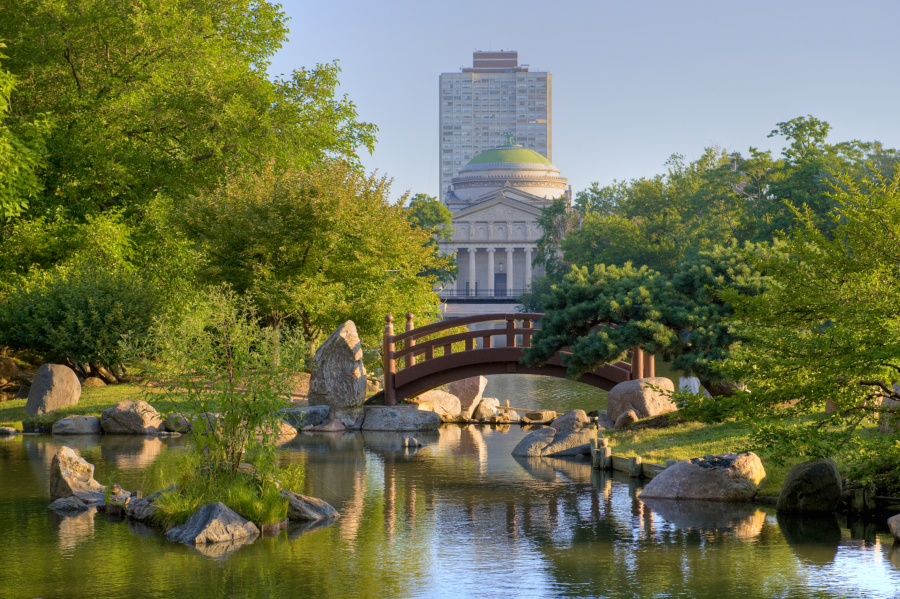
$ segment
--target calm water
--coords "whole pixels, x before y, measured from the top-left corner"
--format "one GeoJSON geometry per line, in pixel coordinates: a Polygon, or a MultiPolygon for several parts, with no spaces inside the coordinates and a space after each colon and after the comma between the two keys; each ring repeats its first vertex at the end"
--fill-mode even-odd
{"type": "MultiPolygon", "coordinates": [[[[297,526],[224,555],[206,554],[191,547],[169,543],[151,528],[93,513],[61,518],[46,509],[49,463],[60,442],[74,446],[97,467],[97,479],[105,482],[111,473],[127,489],[141,488],[145,467],[169,453],[183,451],[183,440],[103,436],[62,439],[46,436],[26,436],[0,442],[0,524],[5,536],[0,562],[0,597],[549,597],[896,597],[900,588],[900,548],[894,549],[885,526],[825,518],[817,520],[787,519],[754,505],[724,506],[641,503],[635,480],[593,471],[584,460],[526,460],[511,458],[510,451],[524,434],[520,429],[446,425],[439,431],[418,436],[430,445],[414,452],[401,448],[399,434],[300,435],[287,445],[288,459],[307,464],[306,493],[325,499],[340,510],[343,517],[331,526],[316,528],[297,526]]],[[[566,398],[566,387],[532,390],[535,403],[550,392],[566,398]]],[[[573,407],[595,407],[577,401],[605,401],[595,396],[571,399],[573,407]]],[[[505,400],[498,390],[515,382],[492,380],[495,396],[505,400]]]]}

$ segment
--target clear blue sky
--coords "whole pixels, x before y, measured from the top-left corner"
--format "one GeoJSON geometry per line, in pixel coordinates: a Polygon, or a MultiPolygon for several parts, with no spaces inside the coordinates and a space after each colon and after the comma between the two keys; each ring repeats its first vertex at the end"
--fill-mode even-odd
{"type": "Polygon", "coordinates": [[[270,71],[274,75],[317,63],[340,60],[342,89],[358,107],[360,118],[379,126],[376,152],[362,156],[366,167],[394,177],[394,197],[406,190],[438,194],[438,74],[470,65],[473,49],[518,49],[520,61],[553,74],[553,160],[577,191],[596,181],[602,184],[664,172],[666,158],[677,151],[692,160],[711,144],[744,153],[750,145],[779,152],[782,140],[765,138],[778,122],[810,113],[833,126],[830,140],[878,140],[890,147],[900,147],[900,83],[897,76],[899,1],[763,1],[741,2],[675,0],[661,1],[637,0],[477,2],[462,0],[451,2],[333,0],[329,2],[283,2],[290,19],[290,40],[275,57],[270,71]]]}

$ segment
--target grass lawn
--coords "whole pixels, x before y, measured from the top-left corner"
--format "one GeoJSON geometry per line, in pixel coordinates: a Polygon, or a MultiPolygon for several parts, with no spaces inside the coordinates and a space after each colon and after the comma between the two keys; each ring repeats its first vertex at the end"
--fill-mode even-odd
{"type": "Polygon", "coordinates": [[[147,392],[160,397],[157,402],[151,398],[149,403],[158,409],[169,404],[175,397],[171,395],[164,395],[161,391],[131,383],[82,389],[78,405],[59,409],[49,413],[37,416],[31,416],[25,411],[26,399],[12,400],[0,403],[0,426],[13,426],[21,431],[24,424],[42,427],[49,427],[58,420],[71,415],[100,416],[102,412],[122,401],[148,400],[147,392]]]}
{"type": "MultiPolygon", "coordinates": [[[[732,452],[738,453],[750,450],[751,427],[745,422],[727,422],[716,424],[704,424],[697,422],[687,422],[670,428],[606,431],[614,454],[626,456],[639,456],[645,461],[664,464],[667,459],[689,459],[705,455],[732,452]]],[[[757,452],[766,471],[767,479],[760,491],[760,496],[777,496],[791,467],[807,458],[788,459],[783,465],[776,465],[765,452],[757,452]]],[[[870,430],[866,429],[857,434],[875,434],[870,430]]],[[[841,458],[834,459],[843,471],[841,458]]]]}

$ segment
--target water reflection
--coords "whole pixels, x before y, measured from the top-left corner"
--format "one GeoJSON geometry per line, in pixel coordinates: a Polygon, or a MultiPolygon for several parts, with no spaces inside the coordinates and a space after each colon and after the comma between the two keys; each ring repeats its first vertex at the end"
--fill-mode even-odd
{"type": "Polygon", "coordinates": [[[62,515],[51,511],[49,518],[57,534],[59,552],[64,555],[69,554],[79,545],[94,537],[94,523],[95,509],[91,509],[85,512],[75,515],[62,515]]]}

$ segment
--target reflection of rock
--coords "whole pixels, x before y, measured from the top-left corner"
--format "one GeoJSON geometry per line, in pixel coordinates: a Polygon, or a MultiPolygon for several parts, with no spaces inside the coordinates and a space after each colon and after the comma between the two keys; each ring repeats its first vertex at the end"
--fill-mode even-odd
{"type": "Polygon", "coordinates": [[[674,384],[670,379],[663,377],[649,377],[651,378],[638,379],[617,384],[608,394],[608,417],[614,421],[618,419],[620,415],[630,410],[634,410],[638,417],[643,418],[651,417],[674,411],[678,408],[668,396],[651,388],[651,385],[664,391],[674,392],[674,384]]]}
{"type": "Polygon", "coordinates": [[[60,420],[53,424],[52,429],[52,434],[100,434],[101,430],[100,419],[92,416],[69,416],[60,420]]]}
{"type": "Polygon", "coordinates": [[[256,537],[246,537],[238,539],[213,543],[199,544],[192,545],[196,551],[211,559],[217,560],[221,560],[234,553],[245,546],[253,543],[256,537]]]}
{"type": "Polygon", "coordinates": [[[729,532],[740,538],[754,538],[759,534],[765,521],[766,512],[753,503],[728,503],[645,498],[641,493],[640,500],[661,517],[681,529],[694,529],[705,532],[729,532]]]}
{"type": "Polygon", "coordinates": [[[441,425],[440,417],[434,412],[417,410],[416,407],[384,406],[369,406],[365,413],[365,420],[362,426],[362,431],[412,431],[435,430],[441,425]]]}
{"type": "Polygon", "coordinates": [[[779,512],[803,513],[808,512],[830,512],[835,510],[840,499],[842,488],[842,480],[836,464],[833,459],[821,459],[799,463],[791,468],[781,489],[776,508],[779,512]]]}
{"type": "Polygon", "coordinates": [[[589,453],[591,439],[596,438],[596,433],[591,429],[579,429],[557,432],[554,428],[546,427],[532,432],[523,438],[512,451],[512,456],[523,457],[538,457],[580,455],[589,453]]]}
{"type": "MultiPolygon", "coordinates": [[[[190,516],[184,524],[173,528],[166,533],[167,540],[189,544],[200,545],[216,543],[232,543],[236,542],[243,544],[248,538],[251,543],[259,534],[259,530],[255,524],[246,520],[221,502],[215,502],[203,506],[190,516]]],[[[231,552],[231,548],[224,551],[231,552]]]]}
{"type": "Polygon", "coordinates": [[[483,392],[487,384],[487,379],[482,376],[475,376],[450,383],[448,388],[450,393],[459,398],[463,417],[467,418],[471,417],[472,411],[482,397],[483,392]]]}
{"type": "Polygon", "coordinates": [[[51,463],[50,474],[50,498],[60,498],[69,497],[77,493],[103,493],[105,487],[93,479],[94,466],[83,459],[71,448],[63,446],[56,452],[51,463]]]}
{"type": "MultiPolygon", "coordinates": [[[[399,452],[404,450],[404,439],[408,436],[401,433],[384,431],[364,431],[361,435],[366,447],[375,451],[394,451],[399,452]]],[[[441,439],[438,432],[423,432],[417,434],[417,439],[422,440],[427,443],[434,443],[441,439]]]]}
{"type": "Polygon", "coordinates": [[[53,513],[50,515],[58,534],[59,544],[60,551],[64,553],[70,551],[82,543],[94,537],[94,519],[95,509],[92,508],[87,511],[74,515],[60,515],[53,513]]]}
{"type": "Polygon", "coordinates": [[[366,374],[363,362],[363,352],[355,324],[351,321],[347,321],[337,328],[317,350],[314,357],[314,365],[309,385],[309,405],[329,405],[331,418],[339,418],[346,428],[352,426],[360,413],[365,400],[366,384],[366,374]]]}
{"type": "Polygon", "coordinates": [[[289,540],[295,539],[307,534],[322,530],[334,524],[338,520],[331,519],[323,520],[290,523],[287,530],[289,540]]]}
{"type": "Polygon", "coordinates": [[[756,495],[760,484],[765,480],[765,472],[760,460],[753,452],[739,454],[719,454],[684,460],[665,469],[650,481],[644,489],[642,497],[665,499],[689,499],[734,502],[747,501],[756,495]]]}
{"type": "Polygon", "coordinates": [[[327,502],[317,498],[299,494],[288,490],[281,490],[281,496],[288,500],[288,511],[287,516],[290,521],[307,521],[330,520],[336,519],[340,516],[339,512],[327,502]]]}
{"type": "Polygon", "coordinates": [[[818,565],[825,565],[833,562],[841,540],[841,529],[834,515],[808,515],[777,513],[777,521],[784,537],[798,558],[810,563],[818,565]]]}
{"type": "Polygon", "coordinates": [[[158,437],[132,436],[110,436],[105,438],[101,448],[101,452],[107,460],[113,463],[116,469],[124,470],[144,468],[152,463],[162,451],[164,444],[158,437]]]}
{"type": "Polygon", "coordinates": [[[81,394],[81,385],[75,372],[64,365],[44,364],[38,370],[30,389],[25,409],[32,416],[42,414],[66,407],[77,405],[81,394]]]}
{"type": "Polygon", "coordinates": [[[162,417],[151,405],[143,401],[137,401],[126,401],[120,402],[115,406],[103,411],[101,415],[101,426],[106,434],[153,434],[166,430],[162,417]]]}

